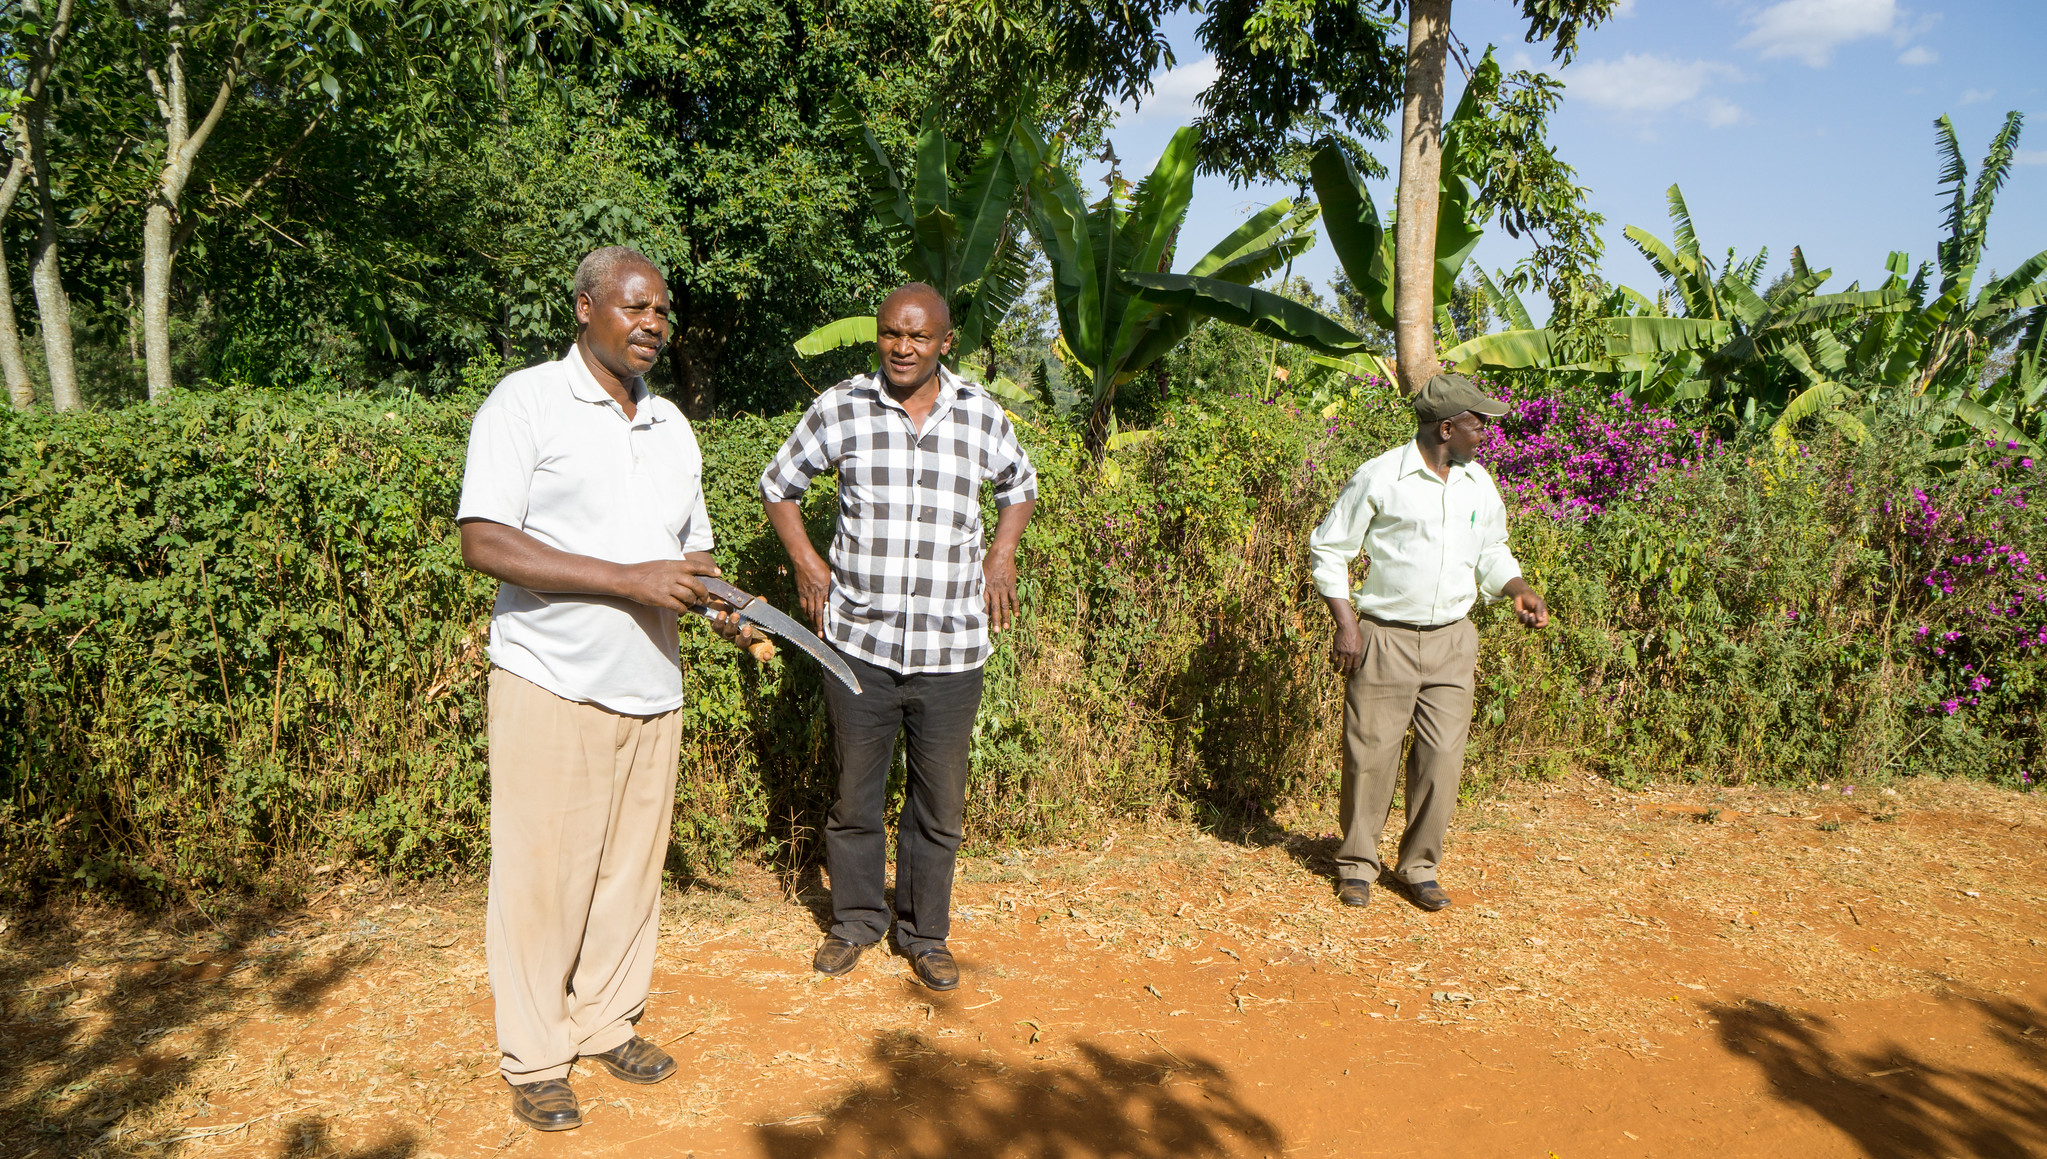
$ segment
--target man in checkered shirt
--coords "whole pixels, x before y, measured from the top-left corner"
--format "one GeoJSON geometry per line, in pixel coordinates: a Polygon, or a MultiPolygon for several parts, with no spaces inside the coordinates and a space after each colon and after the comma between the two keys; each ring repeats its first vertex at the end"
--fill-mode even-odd
{"type": "Polygon", "coordinates": [[[993,633],[1008,627],[1017,605],[1015,553],[1036,501],[1036,474],[998,402],[939,363],[954,341],[948,303],[930,286],[914,282],[890,294],[876,314],[881,371],[842,382],[816,399],[760,480],[766,511],[792,561],[804,610],[854,671],[864,692],[855,695],[832,680],[824,685],[839,793],[824,830],[835,922],[813,958],[813,969],[834,977],[851,971],[863,950],[887,935],[892,920],[884,898],[886,791],[897,735],[906,732],[906,793],[899,823],[894,921],[897,945],[926,986],[943,991],[958,986],[958,969],[946,945],[955,857],[960,843],[971,736],[993,633]],[[813,478],[829,470],[838,471],[839,519],[827,566],[810,541],[798,505],[813,478]],[[980,488],[991,482],[999,515],[992,546],[983,558],[980,488]]]}

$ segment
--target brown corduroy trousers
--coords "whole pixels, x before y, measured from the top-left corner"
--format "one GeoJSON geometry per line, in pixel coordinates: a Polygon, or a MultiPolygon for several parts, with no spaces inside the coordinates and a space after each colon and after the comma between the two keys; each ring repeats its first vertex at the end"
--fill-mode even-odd
{"type": "Polygon", "coordinates": [[[491,785],[491,860],[485,939],[503,1076],[514,1084],[566,1077],[576,1057],[606,1052],[628,1041],[647,1001],[656,949],[660,893],[675,794],[680,736],[679,712],[639,718],[564,699],[500,668],[489,676],[488,731],[491,785]]]}
{"type": "Polygon", "coordinates": [[[1394,875],[1404,882],[1436,881],[1445,835],[1455,807],[1473,705],[1477,634],[1469,619],[1429,631],[1386,626],[1361,618],[1363,661],[1349,679],[1344,714],[1340,815],[1344,836],[1336,857],[1339,878],[1376,881],[1385,870],[1377,846],[1389,815],[1405,740],[1411,725],[1415,738],[1406,763],[1405,808],[1407,819],[1394,875]]]}

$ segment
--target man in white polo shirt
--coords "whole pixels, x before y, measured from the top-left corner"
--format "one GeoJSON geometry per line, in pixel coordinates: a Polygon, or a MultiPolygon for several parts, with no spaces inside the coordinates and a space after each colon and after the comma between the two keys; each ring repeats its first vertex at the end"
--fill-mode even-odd
{"type": "Polygon", "coordinates": [[[1434,912],[1451,904],[1436,873],[1455,803],[1473,706],[1478,635],[1467,614],[1477,598],[1510,600],[1519,622],[1532,629],[1547,625],[1549,614],[1542,597],[1530,588],[1508,546],[1505,505],[1490,475],[1473,459],[1490,418],[1506,413],[1506,404],[1484,395],[1460,374],[1433,376],[1411,402],[1417,417],[1416,437],[1368,461],[1355,472],[1310,540],[1314,581],[1335,619],[1332,659],[1348,679],[1343,721],[1341,824],[1345,834],[1336,856],[1339,900],[1347,906],[1367,906],[1372,882],[1390,879],[1420,908],[1434,912]],[[1402,750],[1411,726],[1415,735],[1406,763],[1406,829],[1390,876],[1377,850],[1400,772],[1402,750]],[[1348,569],[1361,550],[1370,558],[1369,573],[1353,593],[1348,569]]]}
{"type": "MultiPolygon", "coordinates": [[[[626,1082],[657,1083],[675,1070],[673,1058],[634,1033],[648,997],[677,771],[681,703],[677,615],[707,601],[698,576],[718,574],[701,484],[702,460],[691,426],[674,404],[650,394],[641,377],[656,363],[667,337],[670,305],[663,277],[645,257],[621,246],[588,254],[575,273],[577,341],[562,359],[512,373],[495,388],[474,417],[458,514],[465,562],[501,581],[491,621],[488,717],[492,852],[485,939],[503,1075],[512,1086],[514,1115],[542,1131],[580,1126],[579,1104],[567,1081],[573,1061],[593,1060],[626,1082]]],[[[749,636],[728,620],[719,632],[744,644],[749,636]]]]}

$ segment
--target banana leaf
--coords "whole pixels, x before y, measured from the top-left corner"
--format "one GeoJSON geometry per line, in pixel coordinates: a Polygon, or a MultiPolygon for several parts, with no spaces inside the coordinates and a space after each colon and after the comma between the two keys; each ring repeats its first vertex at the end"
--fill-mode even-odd
{"type": "Polygon", "coordinates": [[[796,353],[803,357],[810,357],[847,346],[872,345],[879,339],[875,315],[862,315],[843,318],[826,324],[798,339],[794,345],[796,353]]]}
{"type": "Polygon", "coordinates": [[[1340,323],[1300,303],[1271,292],[1218,279],[1181,274],[1124,273],[1123,280],[1139,290],[1144,300],[1185,309],[1252,330],[1256,333],[1338,356],[1364,349],[1364,339],[1340,323]]]}

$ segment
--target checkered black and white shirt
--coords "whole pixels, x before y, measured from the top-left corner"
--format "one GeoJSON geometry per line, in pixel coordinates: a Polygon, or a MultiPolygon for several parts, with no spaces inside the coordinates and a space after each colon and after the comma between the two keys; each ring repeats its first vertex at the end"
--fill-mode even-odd
{"type": "Polygon", "coordinates": [[[759,485],[765,501],[799,501],[816,475],[837,469],[840,517],[829,555],[833,584],[826,615],[826,638],[840,651],[903,674],[968,671],[984,664],[991,651],[983,591],[980,483],[992,482],[998,509],[1036,498],[1036,474],[1001,406],[980,388],[940,367],[941,387],[920,436],[905,409],[882,389],[879,373],[843,381],[817,398],[763,474],[759,485]]]}

